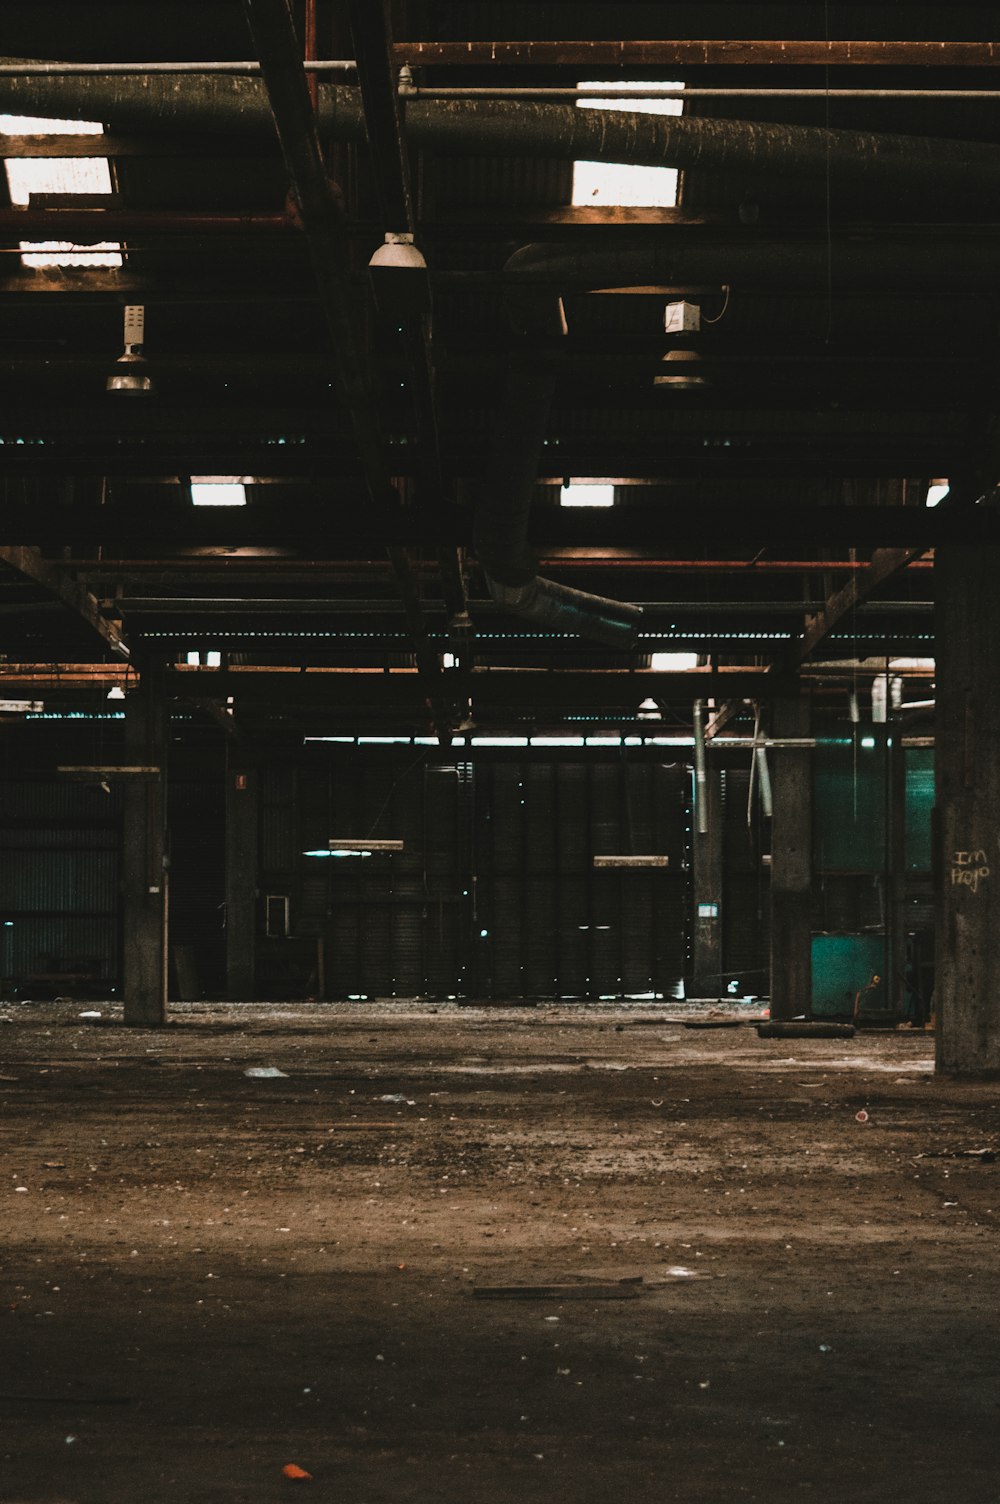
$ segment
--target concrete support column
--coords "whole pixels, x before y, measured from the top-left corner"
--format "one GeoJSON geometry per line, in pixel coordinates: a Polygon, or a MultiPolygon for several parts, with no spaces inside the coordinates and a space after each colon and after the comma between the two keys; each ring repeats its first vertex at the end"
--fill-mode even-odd
{"type": "Polygon", "coordinates": [[[255,995],[255,964],[258,904],[258,771],[249,765],[228,766],[226,776],[225,901],[225,931],[227,994],[231,1000],[252,1000],[255,995]]]}
{"type": "Polygon", "coordinates": [[[937,686],[935,775],[936,791],[935,873],[937,888],[936,962],[937,1068],[964,1073],[1000,1073],[1000,726],[1000,547],[947,545],[935,551],[937,686]]]}
{"type": "Polygon", "coordinates": [[[722,770],[708,767],[704,788],[707,831],[693,831],[694,922],[692,995],[699,997],[718,997],[721,989],[723,900],[723,835],[722,770]]]}
{"type": "Polygon", "coordinates": [[[126,759],[130,764],[159,769],[159,773],[127,778],[124,791],[123,843],[123,995],[125,1024],[159,1026],[165,1022],[167,997],[168,877],[166,854],[166,800],[167,712],[162,677],[146,670],[137,689],[128,694],[125,709],[126,759]]]}
{"type": "Polygon", "coordinates": [[[893,728],[886,750],[887,830],[886,913],[886,973],[885,998],[886,1008],[900,1018],[904,1016],[906,1001],[906,949],[907,929],[906,918],[907,862],[906,835],[906,756],[902,741],[902,727],[893,728]]]}
{"type": "MultiPolygon", "coordinates": [[[[770,1005],[772,1019],[786,1019],[809,1012],[811,1002],[812,814],[812,754],[808,749],[776,748],[770,754],[773,800],[771,879],[771,952],[770,1005]]],[[[810,702],[803,696],[776,699],[772,714],[772,734],[776,737],[808,737],[810,733],[810,702]]]]}

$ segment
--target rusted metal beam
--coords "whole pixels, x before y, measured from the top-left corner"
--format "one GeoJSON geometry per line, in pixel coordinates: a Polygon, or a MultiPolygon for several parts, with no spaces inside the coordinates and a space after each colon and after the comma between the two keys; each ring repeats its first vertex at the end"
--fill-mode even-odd
{"type": "Polygon", "coordinates": [[[743,712],[746,707],[746,701],[741,697],[727,700],[722,705],[709,719],[706,724],[704,733],[706,742],[713,740],[720,732],[743,712]]]}
{"type": "Polygon", "coordinates": [[[102,641],[104,647],[120,658],[129,659],[130,651],[125,636],[117,624],[105,618],[96,597],[74,576],[65,574],[44,558],[38,548],[32,546],[4,545],[0,548],[0,559],[10,567],[49,591],[73,612],[77,613],[102,641]]]}
{"type": "Polygon", "coordinates": [[[390,27],[387,0],[347,0],[347,9],[355,51],[375,190],[386,229],[413,232],[414,216],[408,163],[398,94],[391,53],[390,27]]]}
{"type": "Polygon", "coordinates": [[[757,40],[711,39],[707,40],[546,41],[530,40],[473,41],[404,41],[394,47],[396,63],[436,67],[533,66],[615,67],[653,66],[683,69],[695,66],[745,65],[929,67],[991,67],[1000,63],[1000,41],[757,40]]]}
{"type": "Polygon", "coordinates": [[[89,207],[36,207],[0,209],[0,234],[11,234],[27,239],[75,240],[82,243],[141,234],[192,235],[221,234],[292,235],[296,230],[294,219],[284,214],[233,214],[130,210],[113,205],[107,208],[89,207]]]}
{"type": "MultiPolygon", "coordinates": [[[[296,206],[302,222],[323,307],[337,357],[339,394],[346,408],[375,511],[379,513],[396,500],[385,441],[376,416],[372,383],[355,321],[357,300],[350,281],[349,247],[338,196],[326,170],[292,15],[287,0],[243,0],[245,14],[260,61],[270,107],[296,206]]],[[[390,542],[388,551],[406,611],[407,620],[430,706],[441,688],[438,658],[430,649],[416,575],[406,550],[390,542]]]]}
{"type": "MultiPolygon", "coordinates": [[[[616,556],[583,558],[582,567],[653,557],[659,559],[665,550],[710,549],[723,537],[731,547],[765,547],[777,553],[815,544],[884,549],[893,546],[910,550],[914,557],[942,542],[997,542],[1000,538],[1000,511],[986,508],[965,511],[901,506],[810,506],[789,502],[699,501],[694,491],[673,502],[627,502],[606,510],[537,506],[532,514],[529,541],[533,548],[620,549],[616,556]]],[[[194,507],[158,499],[155,511],[145,505],[148,493],[123,502],[67,504],[44,497],[5,501],[0,512],[0,532],[11,542],[60,546],[92,540],[124,548],[175,546],[314,546],[319,540],[326,557],[373,558],[386,541],[393,546],[432,548],[437,540],[436,524],[411,508],[396,507],[381,517],[367,516],[357,480],[337,481],[326,497],[307,494],[291,499],[283,486],[272,504],[265,494],[246,507],[194,507]]],[[[463,542],[471,539],[471,520],[468,508],[447,511],[448,528],[463,542]]]]}
{"type": "MultiPolygon", "coordinates": [[[[682,673],[658,673],[650,671],[518,670],[477,669],[469,676],[474,713],[593,710],[618,718],[633,719],[641,702],[647,698],[684,703],[693,695],[741,693],[758,698],[795,682],[754,668],[742,669],[730,667],[682,673]]],[[[234,696],[238,711],[246,702],[330,705],[347,718],[355,711],[361,713],[418,711],[422,692],[417,671],[360,671],[342,668],[301,668],[256,665],[225,669],[187,669],[178,665],[165,673],[169,693],[186,698],[234,696]]]]}
{"type": "MultiPolygon", "coordinates": [[[[348,0],[348,11],[366,125],[375,188],[385,231],[415,234],[416,220],[402,116],[391,52],[391,28],[387,0],[348,0]]],[[[445,482],[437,411],[429,313],[417,311],[400,315],[398,321],[410,374],[418,443],[416,460],[417,500],[420,509],[437,520],[445,534],[438,547],[442,587],[450,615],[463,619],[468,609],[460,552],[448,534],[445,506],[445,482]]]]}
{"type": "Polygon", "coordinates": [[[922,550],[910,548],[880,548],[875,551],[866,570],[851,575],[844,585],[829,598],[821,612],[809,621],[801,641],[797,644],[794,655],[797,662],[802,662],[822,643],[850,611],[867,600],[880,585],[907,567],[909,563],[920,556],[922,550]]]}
{"type": "Polygon", "coordinates": [[[175,159],[180,161],[253,156],[261,157],[273,150],[267,143],[234,135],[197,135],[182,133],[156,134],[130,134],[106,133],[97,138],[92,134],[49,134],[15,135],[0,133],[0,160],[46,158],[64,159],[93,158],[96,151],[109,158],[130,157],[149,157],[175,159]]]}

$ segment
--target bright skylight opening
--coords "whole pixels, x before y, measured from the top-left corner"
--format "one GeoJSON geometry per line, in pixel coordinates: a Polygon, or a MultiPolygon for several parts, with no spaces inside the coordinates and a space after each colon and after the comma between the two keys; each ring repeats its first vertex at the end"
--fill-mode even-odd
{"type": "Polygon", "coordinates": [[[929,487],[926,498],[926,507],[936,507],[949,494],[950,484],[947,479],[935,479],[929,487]]]}
{"type": "MultiPolygon", "coordinates": [[[[106,157],[95,156],[91,158],[13,158],[5,161],[8,189],[12,205],[28,206],[31,193],[51,193],[100,195],[113,193],[110,165],[106,157]]],[[[22,265],[33,267],[122,267],[121,244],[111,242],[83,245],[67,242],[22,242],[22,265]]],[[[0,114],[0,133],[18,135],[59,134],[104,135],[104,126],[99,122],[4,114],[0,114]]]]}
{"type": "Polygon", "coordinates": [[[698,666],[698,654],[689,652],[665,652],[653,652],[650,659],[650,666],[654,671],[663,672],[683,672],[691,670],[698,666]]]}
{"type": "Polygon", "coordinates": [[[192,503],[196,506],[245,506],[247,502],[245,481],[234,477],[192,477],[190,487],[192,503]]]}
{"type": "Polygon", "coordinates": [[[577,482],[572,482],[560,488],[560,505],[564,507],[611,507],[614,503],[614,486],[610,484],[592,484],[577,482]]]}
{"type": "MultiPolygon", "coordinates": [[[[574,165],[572,204],[577,206],[674,207],[677,201],[677,171],[672,168],[577,160],[574,165]]],[[[682,113],[682,101],[678,99],[628,98],[626,92],[637,84],[624,82],[584,81],[578,87],[599,87],[608,91],[606,95],[577,99],[578,107],[665,115],[682,113]]],[[[663,83],[643,87],[682,88],[681,83],[663,83]]]]}

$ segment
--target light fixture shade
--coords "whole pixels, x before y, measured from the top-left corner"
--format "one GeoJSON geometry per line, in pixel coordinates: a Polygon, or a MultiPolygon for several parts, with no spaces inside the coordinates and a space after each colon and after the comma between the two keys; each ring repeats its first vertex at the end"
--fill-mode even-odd
{"type": "Polygon", "coordinates": [[[664,356],[658,373],[654,378],[653,386],[682,390],[689,390],[706,387],[709,383],[704,371],[701,355],[695,350],[688,348],[677,348],[671,350],[664,356]]]}
{"type": "Polygon", "coordinates": [[[412,233],[387,232],[382,245],[376,249],[368,265],[374,296],[381,312],[388,317],[429,313],[430,307],[430,287],[427,263],[420,249],[415,245],[412,233]]]}
{"type": "Polygon", "coordinates": [[[385,235],[384,244],[376,250],[368,264],[371,268],[426,272],[427,264],[423,254],[415,244],[413,234],[389,232],[385,235]]]}
{"type": "Polygon", "coordinates": [[[106,381],[106,390],[110,393],[118,393],[128,395],[151,395],[155,389],[153,380],[149,373],[146,361],[142,356],[126,352],[116,362],[106,381]]]}

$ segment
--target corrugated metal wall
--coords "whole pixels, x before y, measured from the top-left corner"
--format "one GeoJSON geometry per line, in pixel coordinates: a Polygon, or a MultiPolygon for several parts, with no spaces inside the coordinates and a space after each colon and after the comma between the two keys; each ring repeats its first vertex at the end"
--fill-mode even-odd
{"type": "Polygon", "coordinates": [[[741,992],[765,992],[769,985],[770,887],[769,870],[762,865],[759,804],[755,802],[752,821],[748,824],[747,815],[750,776],[749,769],[726,768],[723,772],[723,910],[722,977],[739,981],[741,992]]]}
{"type": "Polygon", "coordinates": [[[112,786],[108,792],[96,785],[20,781],[0,783],[0,968],[4,989],[28,997],[108,992],[116,979],[118,947],[118,857],[121,791],[112,786]]]}
{"type": "Polygon", "coordinates": [[[596,762],[539,762],[526,760],[477,765],[476,872],[478,989],[494,997],[546,996],[591,998],[680,993],[686,964],[688,888],[687,859],[689,771],[656,763],[596,762]],[[669,869],[594,870],[595,854],[668,854],[669,869]]]}
{"type": "Polygon", "coordinates": [[[171,780],[168,793],[168,819],[170,842],[170,945],[171,959],[170,996],[183,999],[218,997],[225,991],[224,962],[225,800],[219,767],[206,768],[203,758],[200,777],[195,776],[193,767],[185,768],[183,778],[171,780]]]}
{"type": "Polygon", "coordinates": [[[261,892],[290,895],[291,936],[262,938],[259,955],[260,995],[374,996],[597,997],[680,993],[686,961],[688,897],[689,769],[644,761],[481,757],[474,762],[441,757],[436,749],[339,749],[297,768],[268,768],[262,777],[261,892]],[[403,853],[365,858],[308,857],[335,837],[403,839],[403,853]],[[668,870],[594,871],[594,854],[667,853],[668,870]]]}

